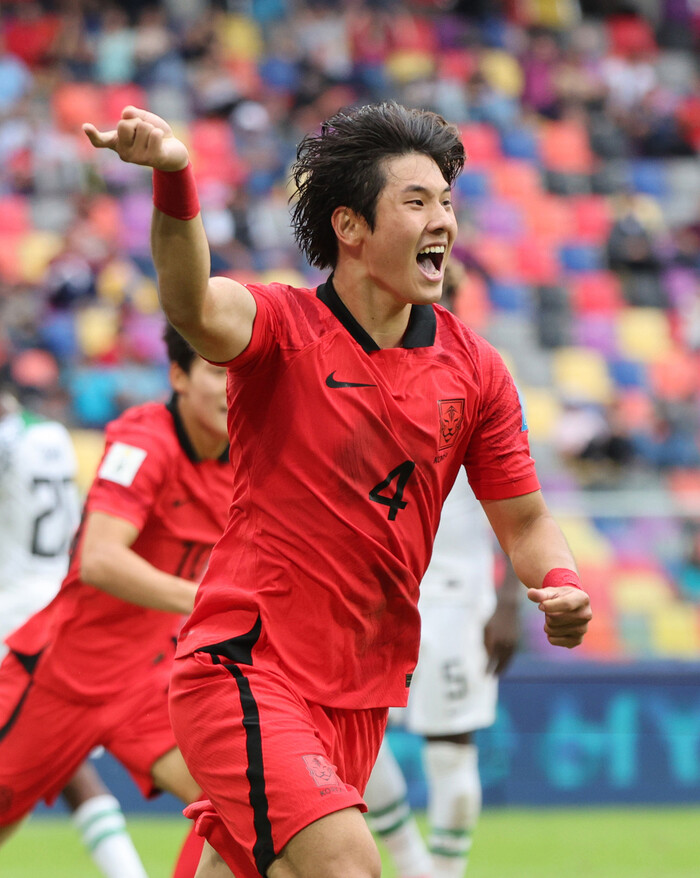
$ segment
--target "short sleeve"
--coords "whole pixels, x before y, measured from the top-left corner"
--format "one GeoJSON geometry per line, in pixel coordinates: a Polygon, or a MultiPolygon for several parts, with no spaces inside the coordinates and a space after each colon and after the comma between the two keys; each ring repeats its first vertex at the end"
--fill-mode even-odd
{"type": "Polygon", "coordinates": [[[483,343],[480,366],[482,394],[477,424],[468,445],[464,462],[472,489],[479,500],[496,500],[523,495],[539,489],[534,462],[530,455],[527,428],[520,399],[513,380],[501,357],[491,346],[483,343]]]}
{"type": "Polygon", "coordinates": [[[156,432],[149,432],[139,426],[120,424],[118,420],[108,427],[105,451],[87,498],[87,508],[89,512],[100,511],[129,521],[141,530],[167,479],[169,470],[168,438],[156,432]]]}
{"type": "Polygon", "coordinates": [[[280,285],[270,285],[248,284],[247,288],[253,296],[256,302],[256,313],[253,323],[252,335],[249,343],[245,350],[234,359],[217,365],[225,366],[230,370],[239,375],[244,375],[262,366],[270,360],[276,348],[279,335],[280,313],[279,296],[275,295],[276,288],[280,285]]]}

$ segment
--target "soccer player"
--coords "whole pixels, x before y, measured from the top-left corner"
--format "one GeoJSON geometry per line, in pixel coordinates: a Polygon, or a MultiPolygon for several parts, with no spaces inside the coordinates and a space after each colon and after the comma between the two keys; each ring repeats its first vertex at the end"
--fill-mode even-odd
{"type": "Polygon", "coordinates": [[[420,586],[421,644],[408,702],[399,719],[407,729],[425,738],[424,758],[428,791],[429,847],[424,842],[408,801],[406,781],[387,741],[383,742],[364,795],[372,828],[382,838],[402,878],[461,878],[465,871],[482,800],[477,747],[472,733],[495,722],[497,698],[497,677],[507,666],[517,646],[520,586],[508,562],[501,588],[495,589],[493,537],[483,512],[464,476],[460,473],[443,507],[430,564],[420,586]]]}
{"type": "MultiPolygon", "coordinates": [[[[6,387],[0,394],[0,661],[6,653],[5,638],[54,597],[67,570],[70,543],[79,521],[80,507],[75,479],[77,464],[70,434],[61,423],[40,418],[24,408],[6,387]]],[[[70,809],[72,820],[97,867],[108,878],[145,878],[146,873],[126,828],[126,823],[118,801],[105,786],[92,764],[85,762],[61,792],[70,809]]]]}
{"type": "Polygon", "coordinates": [[[205,359],[228,367],[234,494],[227,528],[214,550],[193,610],[180,635],[171,688],[171,717],[185,760],[207,797],[186,810],[207,839],[197,877],[376,878],[381,869],[378,851],[361,812],[366,808],[361,796],[383,737],[389,705],[405,705],[419,646],[418,587],[429,560],[442,505],[462,465],[514,569],[541,610],[550,643],[573,648],[583,637],[592,613],[569,549],[541,496],[514,383],[497,352],[439,304],[445,265],[457,233],[450,189],[465,160],[458,130],[435,114],[385,103],[339,112],[300,144],[293,175],[298,190],[292,218],[297,240],[312,264],[333,272],[316,290],[278,284],[245,286],[225,277],[210,277],[210,258],[187,149],[163,119],[142,109],[126,107],[114,131],[100,131],[88,122],[83,128],[95,148],[113,148],[123,160],[155,168],[151,245],[165,314],[205,359]]]}
{"type": "MultiPolygon", "coordinates": [[[[482,802],[482,791],[473,732],[494,723],[497,703],[497,676],[506,669],[517,647],[521,585],[507,559],[501,586],[496,593],[493,537],[482,509],[461,472],[444,505],[430,563],[420,587],[421,641],[418,664],[412,680],[408,708],[393,711],[407,729],[425,738],[424,759],[428,791],[429,847],[425,844],[407,797],[407,783],[386,739],[383,743],[363,797],[370,810],[370,826],[382,838],[402,878],[461,878],[465,871],[482,802]]],[[[464,268],[454,257],[446,267],[441,303],[452,311],[464,268]]]]}
{"type": "Polygon", "coordinates": [[[102,745],[126,766],[145,796],[165,789],[189,803],[201,795],[177,748],[169,720],[167,692],[176,635],[184,615],[191,611],[197,586],[213,545],[223,531],[231,495],[232,474],[228,457],[226,371],[203,361],[170,326],[166,331],[173,396],[168,404],[152,403],[131,408],[107,426],[105,452],[88,495],[81,524],[74,541],[69,570],[55,599],[8,638],[9,652],[0,668],[0,840],[4,840],[41,797],[51,803],[94,747],[102,745]]]}

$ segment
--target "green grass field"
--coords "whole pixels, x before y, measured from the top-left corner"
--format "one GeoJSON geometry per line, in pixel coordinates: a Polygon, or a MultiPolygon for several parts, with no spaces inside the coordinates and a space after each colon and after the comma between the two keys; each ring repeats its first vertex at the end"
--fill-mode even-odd
{"type": "MultiPolygon", "coordinates": [[[[700,808],[668,808],[522,810],[512,809],[488,809],[482,815],[472,854],[468,878],[696,878],[700,873],[700,808]]],[[[99,878],[99,874],[80,845],[75,832],[65,819],[33,819],[0,852],[0,877],[5,878],[99,878]]],[[[184,820],[133,816],[129,821],[130,831],[151,878],[169,878],[174,857],[187,830],[184,820]]],[[[382,878],[394,878],[394,871],[386,864],[382,878]]]]}

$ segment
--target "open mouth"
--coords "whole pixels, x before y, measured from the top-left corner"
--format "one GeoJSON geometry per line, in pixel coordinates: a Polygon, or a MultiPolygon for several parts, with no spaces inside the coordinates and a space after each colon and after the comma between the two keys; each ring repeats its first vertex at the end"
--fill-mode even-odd
{"type": "Polygon", "coordinates": [[[439,279],[442,275],[442,266],[444,261],[446,249],[445,245],[434,245],[422,249],[417,256],[417,263],[423,274],[430,279],[439,279]]]}

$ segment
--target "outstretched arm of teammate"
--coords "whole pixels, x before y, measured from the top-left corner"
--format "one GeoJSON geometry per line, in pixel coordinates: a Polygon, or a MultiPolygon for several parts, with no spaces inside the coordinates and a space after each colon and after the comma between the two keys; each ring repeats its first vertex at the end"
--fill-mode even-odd
{"type": "Polygon", "coordinates": [[[506,556],[504,578],[498,590],[496,609],[484,627],[484,642],[488,657],[488,668],[489,672],[499,675],[508,667],[517,647],[520,629],[520,607],[522,584],[515,574],[510,559],[506,556]]]}
{"type": "Polygon", "coordinates": [[[189,615],[193,607],[197,586],[188,580],[166,573],[156,568],[130,548],[138,535],[138,530],[131,522],[102,512],[94,511],[87,516],[82,538],[80,575],[83,581],[124,601],[148,608],[189,615]]]}
{"type": "Polygon", "coordinates": [[[581,643],[592,616],[589,597],[580,587],[566,583],[566,579],[578,583],[575,562],[563,534],[549,512],[540,491],[518,497],[495,501],[487,501],[482,504],[502,547],[510,558],[517,578],[528,588],[527,596],[545,613],[544,629],[551,644],[571,648],[581,643]],[[569,577],[562,571],[570,571],[569,577]]]}
{"type": "Polygon", "coordinates": [[[210,278],[210,252],[201,217],[187,148],[162,118],[145,110],[129,106],[124,109],[115,130],[100,131],[89,122],[82,126],[93,147],[113,149],[123,161],[153,168],[156,192],[151,231],[151,247],[158,278],[159,293],[163,309],[169,321],[205,359],[222,363],[231,360],[245,349],[250,341],[256,309],[254,298],[244,286],[228,278],[210,278]]]}

